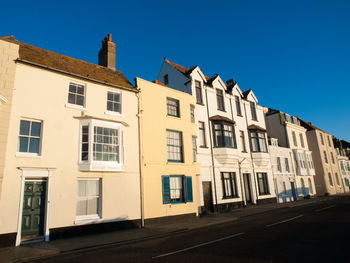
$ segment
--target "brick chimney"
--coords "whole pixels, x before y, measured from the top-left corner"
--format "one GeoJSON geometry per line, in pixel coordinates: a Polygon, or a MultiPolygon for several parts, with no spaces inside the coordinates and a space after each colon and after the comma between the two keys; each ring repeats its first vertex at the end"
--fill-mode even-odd
{"type": "Polygon", "coordinates": [[[102,40],[102,47],[98,54],[99,60],[98,64],[102,66],[108,67],[109,69],[116,70],[116,44],[112,42],[112,34],[107,34],[109,35],[103,39],[105,40],[102,40]]]}

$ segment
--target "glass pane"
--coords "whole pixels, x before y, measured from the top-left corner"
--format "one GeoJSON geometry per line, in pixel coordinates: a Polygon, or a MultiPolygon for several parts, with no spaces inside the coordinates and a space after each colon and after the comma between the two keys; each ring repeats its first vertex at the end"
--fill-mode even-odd
{"type": "Polygon", "coordinates": [[[26,137],[20,137],[19,140],[19,151],[22,152],[27,152],[28,150],[28,138],[26,137]]]}
{"type": "Polygon", "coordinates": [[[87,195],[90,196],[94,196],[99,195],[99,180],[87,180],[87,187],[88,191],[87,195]]]}
{"type": "Polygon", "coordinates": [[[84,87],[82,86],[78,86],[77,91],[78,94],[83,95],[84,95],[84,87]]]}
{"type": "Polygon", "coordinates": [[[83,197],[86,196],[86,180],[79,180],[78,183],[78,195],[79,197],[83,197]]]}
{"type": "Polygon", "coordinates": [[[88,142],[88,135],[83,135],[82,138],[83,143],[84,142],[88,142]]]}
{"type": "Polygon", "coordinates": [[[113,93],[112,92],[108,92],[107,95],[107,99],[108,101],[112,101],[113,99],[113,93]]]}
{"type": "Polygon", "coordinates": [[[84,106],[84,96],[81,96],[77,95],[77,100],[76,104],[82,106],[84,106]]]}
{"type": "Polygon", "coordinates": [[[95,150],[98,152],[102,152],[102,144],[95,144],[95,150]]]}
{"type": "Polygon", "coordinates": [[[108,154],[102,154],[102,160],[104,161],[108,161],[108,154]]]}
{"type": "Polygon", "coordinates": [[[88,150],[88,143],[84,143],[83,145],[82,143],[82,151],[87,152],[88,150]]]}
{"type": "Polygon", "coordinates": [[[89,215],[93,215],[98,214],[98,206],[99,198],[96,197],[96,198],[89,199],[87,202],[87,214],[89,215]]]}
{"type": "Polygon", "coordinates": [[[86,134],[88,134],[88,126],[83,126],[82,128],[82,132],[86,134]]]}
{"type": "Polygon", "coordinates": [[[107,103],[107,110],[112,111],[113,111],[113,103],[109,101],[107,103]]]}
{"type": "Polygon", "coordinates": [[[75,97],[76,95],[69,93],[68,96],[68,103],[73,104],[75,104],[75,97]]]}
{"type": "Polygon", "coordinates": [[[32,122],[31,132],[31,136],[33,136],[40,137],[41,129],[41,123],[39,122],[32,122]]]}
{"type": "Polygon", "coordinates": [[[102,161],[102,154],[100,153],[96,153],[95,158],[95,160],[100,161],[102,161]]]}
{"type": "Polygon", "coordinates": [[[114,95],[114,101],[116,102],[120,102],[120,94],[116,93],[114,95]]]}
{"type": "Polygon", "coordinates": [[[120,112],[120,104],[119,103],[115,103],[114,106],[113,110],[116,112],[120,112]]]}
{"type": "Polygon", "coordinates": [[[76,93],[76,85],[72,84],[70,84],[69,87],[69,92],[74,93],[76,93]]]}
{"type": "Polygon", "coordinates": [[[30,121],[26,121],[22,120],[20,122],[20,135],[29,135],[30,123],[30,121]]]}
{"type": "Polygon", "coordinates": [[[77,205],[77,216],[79,216],[86,215],[87,213],[87,201],[85,200],[78,200],[77,205]]]}
{"type": "Polygon", "coordinates": [[[88,152],[82,152],[82,160],[88,160],[88,152]]]}
{"type": "Polygon", "coordinates": [[[29,151],[29,152],[34,153],[39,153],[39,147],[40,139],[36,138],[30,138],[29,151]]]}

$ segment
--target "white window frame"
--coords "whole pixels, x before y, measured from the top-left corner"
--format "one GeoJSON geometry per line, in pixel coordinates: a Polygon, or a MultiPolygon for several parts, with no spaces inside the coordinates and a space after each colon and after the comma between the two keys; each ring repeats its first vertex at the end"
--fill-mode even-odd
{"type": "MultiPolygon", "coordinates": [[[[43,121],[38,119],[26,118],[19,118],[18,129],[17,137],[18,138],[17,142],[16,157],[28,157],[41,158],[42,152],[43,131],[43,121]],[[39,153],[24,152],[20,152],[19,150],[20,146],[19,137],[21,136],[20,133],[20,127],[21,121],[37,122],[39,123],[40,121],[41,125],[40,135],[39,148],[39,153]]],[[[28,137],[30,138],[30,134],[28,137]]]]}
{"type": "Polygon", "coordinates": [[[119,91],[107,89],[106,92],[106,109],[105,114],[108,115],[119,116],[123,116],[123,112],[122,107],[123,107],[122,100],[122,93],[119,91]],[[120,98],[120,112],[110,111],[107,109],[108,96],[108,92],[112,93],[116,93],[119,94],[120,98]]]}
{"type": "Polygon", "coordinates": [[[68,87],[67,94],[68,96],[66,97],[67,99],[67,104],[66,102],[65,107],[75,109],[87,111],[86,105],[87,99],[87,87],[86,83],[81,82],[74,80],[69,80],[68,83],[68,87]],[[75,104],[70,103],[68,102],[69,93],[69,88],[70,84],[74,84],[84,86],[84,104],[83,106],[75,104]]]}
{"type": "Polygon", "coordinates": [[[123,126],[121,123],[111,122],[93,119],[84,119],[80,121],[79,132],[79,151],[78,161],[79,159],[78,165],[80,171],[122,171],[124,168],[124,156],[123,133],[123,126]],[[119,162],[115,161],[101,161],[93,160],[93,150],[94,128],[96,126],[115,129],[119,130],[118,131],[119,157],[119,162]],[[88,160],[82,160],[81,155],[82,157],[82,126],[89,126],[89,133],[88,160]]]}

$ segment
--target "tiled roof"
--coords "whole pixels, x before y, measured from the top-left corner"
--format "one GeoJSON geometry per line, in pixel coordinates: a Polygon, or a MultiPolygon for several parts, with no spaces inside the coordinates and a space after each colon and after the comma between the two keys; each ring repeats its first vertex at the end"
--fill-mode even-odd
{"type": "MultiPolygon", "coordinates": [[[[173,67],[185,75],[189,75],[193,70],[196,66],[194,66],[190,69],[187,68],[175,63],[170,61],[166,58],[164,58],[165,63],[166,62],[173,67]]],[[[205,77],[207,81],[211,79],[210,77],[206,76],[205,77]]]]}
{"type": "Polygon", "coordinates": [[[259,126],[253,124],[253,125],[248,126],[248,129],[251,130],[256,130],[265,131],[267,130],[259,126]]]}
{"type": "Polygon", "coordinates": [[[167,85],[166,85],[162,82],[158,80],[154,80],[153,83],[161,85],[167,87],[167,85]]]}
{"type": "Polygon", "coordinates": [[[300,125],[307,129],[308,131],[311,130],[319,130],[323,132],[327,133],[327,132],[313,125],[312,123],[308,122],[307,122],[303,120],[298,117],[299,122],[300,120],[300,125]]]}
{"type": "Polygon", "coordinates": [[[211,117],[210,116],[209,120],[214,121],[224,121],[234,124],[236,123],[232,120],[228,118],[223,116],[216,115],[211,117]]]}
{"type": "Polygon", "coordinates": [[[135,89],[129,80],[125,77],[121,71],[115,71],[106,67],[83,61],[50,51],[27,44],[16,40],[11,36],[0,37],[0,38],[19,45],[19,59],[25,62],[28,62],[51,69],[69,73],[78,76],[105,83],[106,85],[110,84],[130,89],[135,89]]]}

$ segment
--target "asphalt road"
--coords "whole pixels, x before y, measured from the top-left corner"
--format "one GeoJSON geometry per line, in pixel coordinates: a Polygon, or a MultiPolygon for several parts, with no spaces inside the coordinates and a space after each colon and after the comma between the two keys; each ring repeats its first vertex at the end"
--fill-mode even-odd
{"type": "Polygon", "coordinates": [[[289,207],[274,210],[263,214],[247,216],[237,221],[178,233],[171,236],[123,245],[119,245],[75,252],[50,258],[34,261],[38,262],[126,262],[240,262],[329,262],[333,263],[344,262],[350,262],[350,197],[348,196],[302,206],[289,207]]]}

